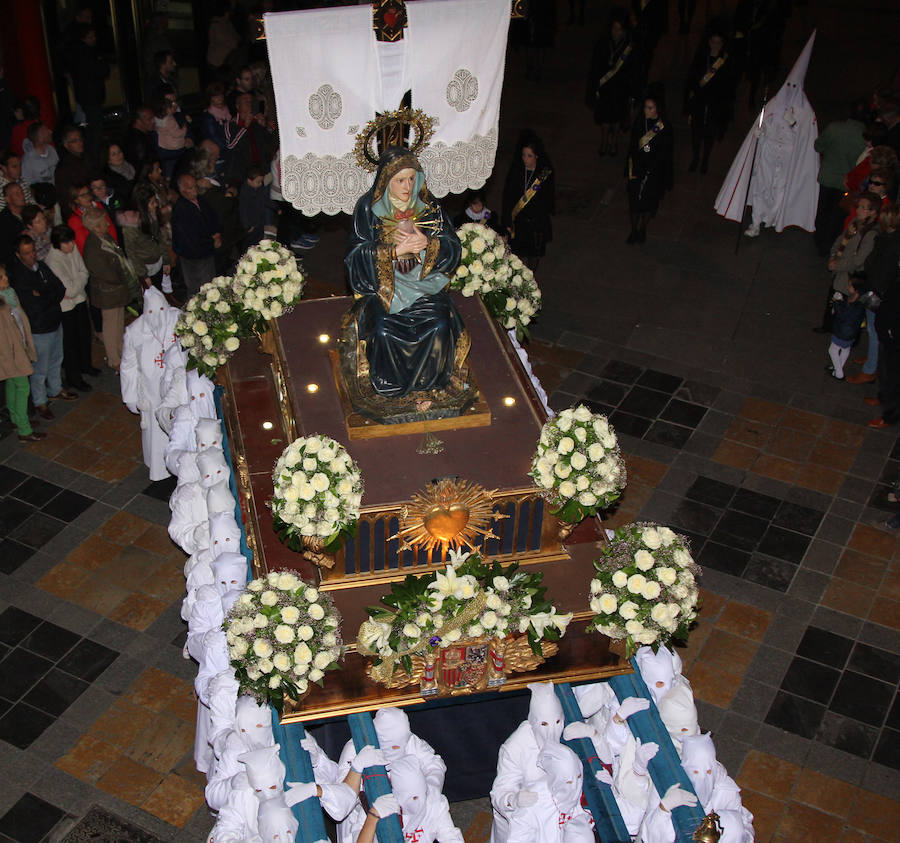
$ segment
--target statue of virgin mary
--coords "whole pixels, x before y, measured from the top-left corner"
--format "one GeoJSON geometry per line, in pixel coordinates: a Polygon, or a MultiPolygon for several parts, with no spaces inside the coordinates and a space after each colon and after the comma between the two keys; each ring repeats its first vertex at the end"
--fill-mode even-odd
{"type": "Polygon", "coordinates": [[[373,187],[359,199],[355,207],[345,262],[351,287],[359,297],[350,316],[355,318],[359,340],[364,341],[370,380],[376,393],[390,398],[403,397],[414,391],[441,389],[448,384],[454,368],[457,344],[465,328],[447,288],[461,256],[461,245],[450,220],[428,191],[424,172],[415,154],[404,147],[390,147],[381,155],[373,187]]]}

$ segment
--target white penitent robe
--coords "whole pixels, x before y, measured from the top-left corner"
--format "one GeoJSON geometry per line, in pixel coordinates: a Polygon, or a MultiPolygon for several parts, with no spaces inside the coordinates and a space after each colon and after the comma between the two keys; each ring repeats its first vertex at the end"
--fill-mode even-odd
{"type": "Polygon", "coordinates": [[[169,440],[165,448],[164,457],[167,468],[173,474],[179,474],[178,464],[183,452],[196,452],[196,421],[193,417],[189,405],[185,404],[176,408],[172,416],[172,423],[169,433],[169,440]]]}
{"type": "Polygon", "coordinates": [[[177,341],[167,348],[163,356],[163,371],[160,387],[159,405],[156,411],[157,422],[167,434],[171,431],[175,410],[180,406],[187,405],[189,401],[186,376],[187,354],[177,341]]]}
{"type": "MultiPolygon", "coordinates": [[[[532,829],[557,829],[558,809],[551,793],[547,774],[537,765],[541,751],[547,744],[558,743],[563,732],[564,720],[561,704],[555,694],[552,683],[532,683],[528,686],[532,693],[528,719],[517,728],[501,747],[498,756],[497,772],[490,794],[494,815],[491,837],[492,843],[507,843],[516,829],[526,825],[532,829]],[[526,800],[523,796],[523,791],[530,793],[526,800]]],[[[548,843],[554,839],[548,830],[546,835],[541,833],[534,837],[534,843],[548,843]]]]}
{"type": "Polygon", "coordinates": [[[813,146],[818,134],[815,113],[804,92],[803,85],[816,33],[814,31],[778,94],[767,103],[748,134],[732,165],[715,202],[715,212],[728,219],[739,221],[743,218],[745,202],[753,207],[753,228],[763,225],[774,227],[779,233],[788,226],[798,226],[808,231],[814,231],[819,187],[817,180],[819,157],[813,146]]]}
{"type": "Polygon", "coordinates": [[[420,843],[464,843],[462,832],[453,823],[447,799],[440,793],[434,793],[428,784],[418,760],[415,755],[406,755],[391,763],[390,776],[392,790],[400,804],[402,826],[405,840],[420,843]]]}
{"type": "Polygon", "coordinates": [[[130,411],[141,416],[142,441],[144,461],[148,468],[151,481],[162,480],[169,476],[164,460],[164,454],[168,438],[166,433],[159,425],[156,414],[160,401],[160,384],[163,377],[165,352],[175,341],[174,326],[181,312],[168,304],[163,296],[154,286],[144,292],[144,313],[125,330],[120,371],[120,383],[122,399],[130,411]]]}

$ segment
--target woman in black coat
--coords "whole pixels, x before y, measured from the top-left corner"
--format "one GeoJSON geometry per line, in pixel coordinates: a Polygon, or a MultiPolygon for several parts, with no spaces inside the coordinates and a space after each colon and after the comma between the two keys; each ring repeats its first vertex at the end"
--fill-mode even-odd
{"type": "Polygon", "coordinates": [[[691,127],[692,157],[689,169],[693,173],[700,164],[700,173],[706,173],[713,143],[721,139],[732,117],[736,71],[736,62],[727,50],[724,36],[718,28],[711,28],[706,42],[700,45],[690,68],[686,82],[684,112],[688,117],[691,127]]]}
{"type": "Polygon", "coordinates": [[[509,235],[509,244],[511,251],[522,259],[533,271],[545,253],[546,245],[552,238],[552,226],[551,217],[555,210],[555,179],[552,165],[539,137],[530,130],[524,130],[520,136],[513,159],[505,181],[503,194],[502,225],[509,235]]]}
{"type": "Polygon", "coordinates": [[[659,94],[651,93],[644,98],[642,109],[632,126],[626,162],[626,173],[631,227],[631,231],[626,242],[630,244],[645,242],[648,222],[656,214],[660,200],[673,184],[673,131],[664,113],[663,99],[659,94]]]}
{"type": "Polygon", "coordinates": [[[636,51],[636,46],[627,28],[627,11],[620,6],[611,11],[608,31],[595,45],[591,65],[586,84],[585,99],[586,105],[593,110],[595,122],[600,126],[600,139],[599,154],[615,156],[618,152],[618,131],[627,132],[632,99],[639,94],[639,58],[636,51]]]}

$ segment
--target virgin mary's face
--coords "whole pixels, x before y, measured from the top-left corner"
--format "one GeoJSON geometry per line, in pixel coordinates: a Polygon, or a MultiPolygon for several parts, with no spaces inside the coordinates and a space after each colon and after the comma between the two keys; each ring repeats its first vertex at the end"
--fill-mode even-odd
{"type": "Polygon", "coordinates": [[[412,168],[405,168],[397,173],[389,182],[389,191],[391,196],[395,199],[406,203],[411,197],[416,177],[416,170],[412,168]]]}

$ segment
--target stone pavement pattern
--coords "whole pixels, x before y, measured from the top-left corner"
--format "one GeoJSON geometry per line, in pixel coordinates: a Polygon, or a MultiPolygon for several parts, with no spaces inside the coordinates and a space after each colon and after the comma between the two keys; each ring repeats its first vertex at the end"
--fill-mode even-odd
{"type": "MultiPolygon", "coordinates": [[[[900,562],[896,537],[871,526],[892,513],[886,490],[900,477],[898,431],[870,432],[863,388],[834,383],[824,374],[824,340],[810,333],[828,279],[806,233],[766,233],[734,254],[736,229],[711,213],[712,198],[751,118],[739,101],[737,120],[704,176],[687,174],[687,125],[673,112],[677,142],[676,189],[664,202],[643,247],[627,247],[621,159],[597,158],[595,130],[580,95],[593,32],[607,7],[591,4],[586,28],[561,26],[539,86],[524,80],[524,56],[510,54],[502,112],[500,159],[487,196],[495,209],[515,134],[525,124],[541,131],[558,168],[556,234],[537,275],[546,299],[528,351],[556,409],[581,400],[611,416],[627,456],[630,486],[609,521],[612,526],[639,518],[661,521],[688,535],[704,571],[701,619],[682,655],[707,729],[756,818],[757,840],[896,841],[900,818],[900,704],[900,562]]],[[[181,657],[185,628],[179,616],[182,556],[166,537],[170,483],[150,484],[141,462],[139,425],[116,398],[118,382],[107,373],[91,396],[61,407],[45,441],[22,448],[7,426],[0,426],[0,762],[8,784],[0,795],[0,841],[57,841],[96,804],[150,835],[131,830],[126,839],[200,841],[211,825],[192,760],[194,666],[181,657]]],[[[889,2],[875,2],[865,16],[849,14],[845,5],[795,8],[784,46],[787,64],[814,24],[820,31],[807,89],[823,123],[842,114],[844,102],[876,83],[897,15],[889,2]],[[841,71],[853,58],[854,79],[841,71]]],[[[306,255],[311,295],[344,294],[341,263],[346,217],[324,220],[321,246],[306,255]]],[[[667,80],[672,104],[680,101],[680,80],[711,6],[699,3],[691,38],[666,37],[659,49],[652,76],[667,80]]],[[[489,820],[482,803],[457,808],[469,843],[488,840],[489,820]]]]}

